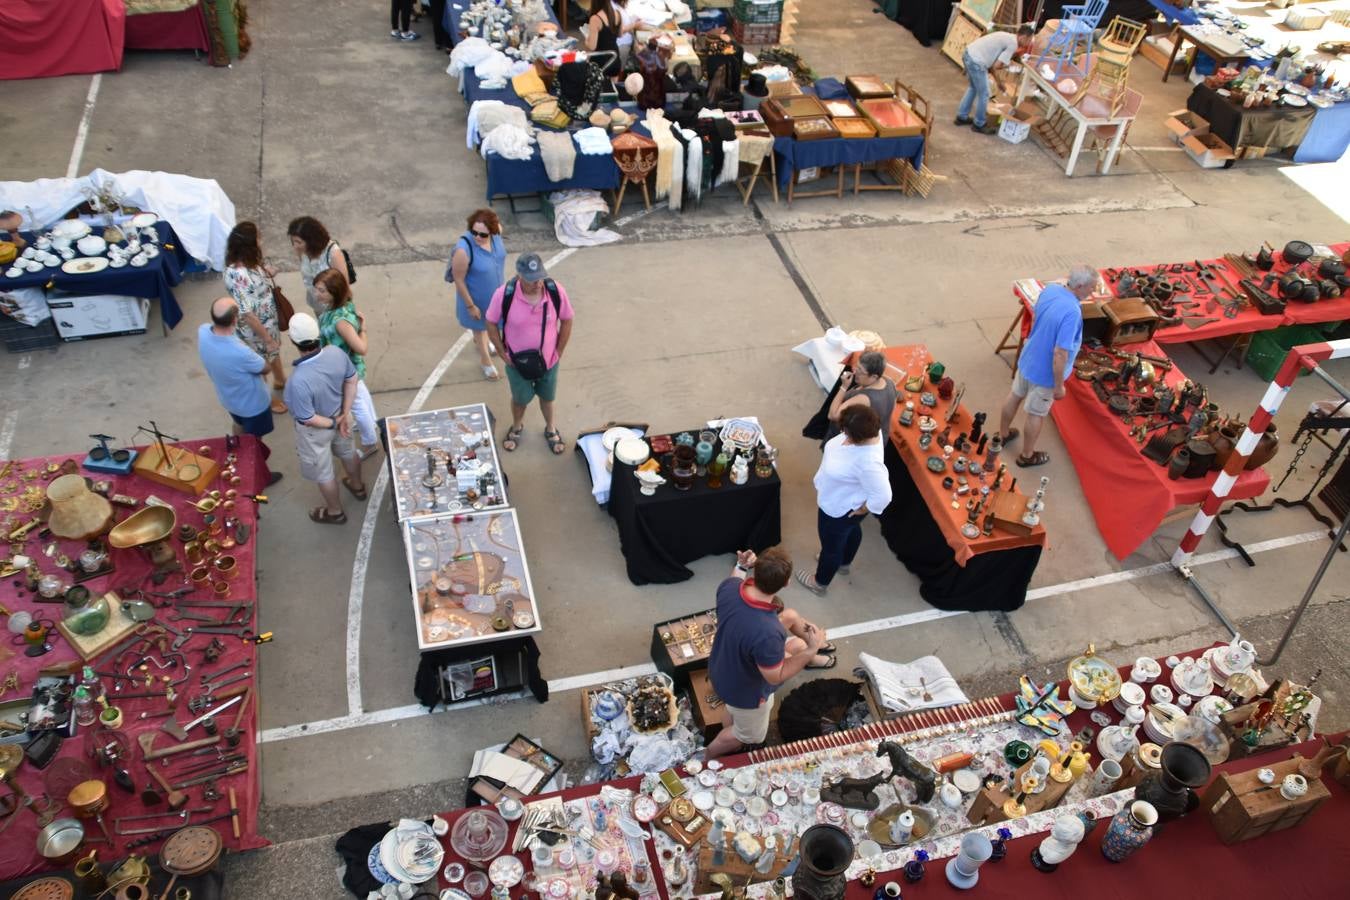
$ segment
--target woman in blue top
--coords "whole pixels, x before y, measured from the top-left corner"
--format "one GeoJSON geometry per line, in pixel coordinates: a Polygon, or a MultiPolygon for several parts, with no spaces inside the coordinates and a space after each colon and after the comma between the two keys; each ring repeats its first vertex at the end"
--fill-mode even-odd
{"type": "Polygon", "coordinates": [[[454,285],[457,321],[472,332],[484,378],[498,381],[500,374],[492,363],[484,314],[495,291],[503,285],[506,254],[497,215],[491,209],[478,209],[468,217],[466,234],[454,246],[444,279],[454,285]]]}

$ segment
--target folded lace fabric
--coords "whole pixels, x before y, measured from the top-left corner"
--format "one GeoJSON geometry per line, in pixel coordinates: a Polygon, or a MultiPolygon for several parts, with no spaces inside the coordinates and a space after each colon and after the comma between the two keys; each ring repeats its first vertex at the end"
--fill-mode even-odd
{"type": "Polygon", "coordinates": [[[482,155],[485,159],[489,153],[494,153],[506,159],[523,160],[531,159],[533,152],[534,136],[519,126],[508,124],[504,124],[497,127],[483,139],[480,149],[482,155]]]}
{"type": "Polygon", "coordinates": [[[587,155],[610,155],[613,148],[608,135],[603,128],[589,127],[575,133],[575,137],[581,153],[587,155]]]}
{"type": "Polygon", "coordinates": [[[675,211],[680,210],[683,190],[683,146],[671,133],[671,124],[660,110],[649,110],[644,123],[658,146],[658,161],[655,178],[655,195],[657,200],[669,197],[670,208],[675,211]]]}
{"type": "Polygon", "coordinates": [[[576,149],[570,133],[541,131],[536,134],[540,153],[548,178],[554,182],[567,180],[573,177],[576,154],[576,149]]]}
{"type": "Polygon", "coordinates": [[[507,124],[514,125],[528,131],[529,127],[525,111],[518,107],[494,100],[481,100],[473,103],[470,108],[467,125],[466,138],[470,149],[476,147],[479,141],[498,127],[507,124]]]}
{"type": "Polygon", "coordinates": [[[447,73],[456,78],[462,78],[462,74],[465,68],[472,69],[479,62],[489,57],[495,52],[485,39],[478,37],[468,37],[456,43],[451,53],[447,73]]]}

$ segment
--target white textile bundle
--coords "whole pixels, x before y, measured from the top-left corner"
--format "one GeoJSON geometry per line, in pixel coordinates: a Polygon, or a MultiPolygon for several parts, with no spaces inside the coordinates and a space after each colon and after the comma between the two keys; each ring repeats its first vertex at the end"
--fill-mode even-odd
{"type": "Polygon", "coordinates": [[[580,152],[586,155],[609,155],[614,151],[608,135],[604,129],[592,126],[577,132],[575,136],[580,152]]]}
{"type": "Polygon", "coordinates": [[[447,68],[447,73],[456,78],[462,77],[462,73],[465,68],[472,68],[495,52],[485,39],[478,37],[467,37],[456,44],[450,55],[450,62],[447,68]]]}
{"type": "Polygon", "coordinates": [[[506,159],[525,160],[532,158],[535,139],[531,133],[515,125],[501,124],[484,138],[480,147],[480,152],[485,159],[490,151],[506,159]]]}
{"type": "Polygon", "coordinates": [[[474,149],[480,140],[501,125],[508,124],[517,126],[528,132],[532,131],[526,112],[519,107],[495,100],[479,100],[472,104],[468,115],[466,133],[466,142],[469,149],[474,149]]]}

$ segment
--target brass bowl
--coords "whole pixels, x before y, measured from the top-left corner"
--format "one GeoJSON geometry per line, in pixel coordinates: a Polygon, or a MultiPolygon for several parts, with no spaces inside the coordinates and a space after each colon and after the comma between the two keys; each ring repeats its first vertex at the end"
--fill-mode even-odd
{"type": "Polygon", "coordinates": [[[123,549],[141,546],[168,538],[173,533],[176,522],[176,515],[173,509],[156,505],[147,507],[135,513],[112,528],[108,535],[109,544],[114,548],[123,549]]]}
{"type": "Polygon", "coordinates": [[[216,597],[220,598],[224,598],[228,596],[230,592],[230,586],[228,582],[224,581],[216,581],[213,586],[213,592],[216,597]]]}
{"type": "Polygon", "coordinates": [[[227,555],[216,558],[213,565],[218,575],[226,579],[232,579],[238,574],[238,567],[236,559],[232,556],[227,555]]]}
{"type": "Polygon", "coordinates": [[[203,584],[210,580],[211,575],[210,570],[207,566],[203,565],[192,570],[191,579],[194,583],[203,584]]]}

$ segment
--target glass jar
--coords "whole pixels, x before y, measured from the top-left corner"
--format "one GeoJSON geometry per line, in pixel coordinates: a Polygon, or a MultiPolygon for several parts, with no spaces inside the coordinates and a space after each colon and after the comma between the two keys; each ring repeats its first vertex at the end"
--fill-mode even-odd
{"type": "Polygon", "coordinates": [[[66,586],[63,580],[59,576],[52,574],[47,574],[40,577],[38,581],[38,592],[44,599],[53,600],[64,594],[66,590],[66,586]]]}
{"type": "Polygon", "coordinates": [[[94,700],[88,688],[83,685],[78,685],[73,692],[73,702],[74,714],[77,725],[82,726],[92,726],[97,718],[97,712],[94,700]]]}

